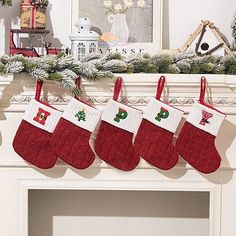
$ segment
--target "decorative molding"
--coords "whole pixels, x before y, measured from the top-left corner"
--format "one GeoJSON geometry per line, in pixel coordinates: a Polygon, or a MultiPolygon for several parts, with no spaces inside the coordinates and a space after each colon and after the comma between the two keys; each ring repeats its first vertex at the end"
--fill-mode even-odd
{"type": "MultiPolygon", "coordinates": [[[[1,101],[1,102],[5,103],[9,102],[13,104],[17,104],[28,103],[34,96],[17,95],[15,96],[4,96],[0,97],[1,101]]],[[[134,105],[139,105],[146,104],[151,100],[152,96],[149,97],[145,96],[130,96],[120,99],[120,102],[124,103],[128,103],[134,105]]],[[[170,97],[167,99],[163,99],[167,102],[171,104],[178,105],[190,105],[199,99],[196,97],[170,97]]],[[[213,105],[236,105],[236,98],[226,97],[213,97],[215,98],[205,99],[205,101],[213,105]]],[[[69,101],[71,97],[69,96],[51,96],[51,95],[47,97],[42,97],[42,99],[48,101],[49,103],[56,104],[65,104],[69,101]]],[[[97,105],[104,104],[106,104],[111,98],[111,96],[102,96],[94,97],[96,96],[92,97],[82,97],[85,101],[90,102],[97,105]]]]}
{"type": "MultiPolygon", "coordinates": [[[[35,89],[35,83],[31,78],[21,75],[15,76],[13,80],[13,76],[10,75],[5,77],[0,77],[0,109],[7,111],[24,111],[26,104],[34,97],[35,89]]],[[[185,75],[181,74],[177,75],[167,74],[167,83],[163,98],[166,102],[179,107],[185,111],[188,112],[189,107],[198,99],[199,93],[200,79],[202,75],[185,75]]],[[[121,96],[121,101],[128,104],[139,107],[145,106],[154,95],[155,97],[157,81],[161,74],[118,74],[117,76],[123,76],[124,86],[121,96]]],[[[212,104],[225,112],[236,114],[236,76],[228,75],[206,75],[208,82],[208,92],[206,100],[208,103],[212,104]]],[[[82,82],[85,93],[83,99],[97,106],[104,106],[112,97],[112,89],[114,85],[114,79],[94,82],[86,81],[82,82]]],[[[56,83],[50,81],[45,83],[43,94],[44,99],[53,105],[58,106],[67,104],[71,96],[62,88],[56,83]]]]}
{"type": "MultiPolygon", "coordinates": [[[[190,105],[194,104],[194,102],[198,100],[198,98],[190,97],[170,97],[164,100],[172,105],[190,105]]],[[[221,105],[219,106],[226,105],[232,106],[236,105],[236,98],[222,97],[216,97],[209,99],[205,99],[206,102],[213,105],[221,105]]],[[[124,97],[126,98],[119,100],[123,103],[126,103],[137,106],[141,105],[145,105],[150,101],[152,97],[135,96],[137,97],[131,96],[133,97],[124,97]]],[[[106,104],[111,98],[112,97],[92,97],[85,99],[88,102],[98,105],[102,104],[106,104]]]]}
{"type": "MultiPolygon", "coordinates": [[[[6,96],[2,97],[0,96],[1,103],[5,104],[10,102],[10,104],[28,104],[31,99],[35,96],[15,95],[17,96],[8,97],[6,96]]],[[[137,106],[144,105],[145,105],[151,100],[152,96],[148,97],[144,96],[130,96],[120,99],[120,102],[137,106]]],[[[213,105],[224,106],[224,105],[229,106],[236,106],[236,98],[226,97],[213,97],[215,98],[205,99],[206,102],[213,105]]],[[[172,105],[191,105],[196,101],[199,99],[196,97],[169,97],[168,99],[164,99],[164,100],[172,105]]],[[[45,100],[51,104],[60,105],[65,105],[69,101],[71,97],[67,96],[51,96],[51,95],[47,97],[42,97],[43,100],[45,100]]],[[[81,97],[87,102],[89,102],[96,105],[105,105],[111,98],[112,100],[111,96],[102,96],[94,97],[96,96],[92,97],[81,97]]]]}

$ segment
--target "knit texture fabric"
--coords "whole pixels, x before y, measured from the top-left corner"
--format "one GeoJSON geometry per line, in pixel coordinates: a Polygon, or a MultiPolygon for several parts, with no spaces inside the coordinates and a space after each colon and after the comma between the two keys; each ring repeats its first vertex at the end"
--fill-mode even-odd
{"type": "Polygon", "coordinates": [[[130,171],[134,169],[138,164],[140,160],[139,155],[135,152],[132,141],[133,141],[133,136],[137,129],[140,123],[141,119],[141,111],[117,102],[113,100],[110,100],[107,105],[105,110],[102,115],[102,119],[95,142],[95,151],[100,158],[107,163],[112,166],[118,169],[125,171],[130,171]]]}
{"type": "Polygon", "coordinates": [[[23,118],[14,138],[13,143],[13,147],[16,153],[22,157],[26,161],[40,168],[44,169],[48,169],[53,167],[56,163],[57,157],[54,153],[49,145],[51,137],[56,125],[60,119],[61,113],[55,109],[35,100],[31,100],[27,108],[23,118]]]}
{"type": "Polygon", "coordinates": [[[170,169],[174,167],[178,161],[178,155],[172,142],[173,136],[183,116],[183,112],[177,109],[154,98],[153,97],[145,109],[142,121],[135,139],[134,146],[136,152],[145,160],[149,163],[156,167],[161,169],[166,170],[170,169]]]}
{"type": "Polygon", "coordinates": [[[139,163],[140,159],[139,155],[135,152],[132,141],[133,137],[133,133],[121,129],[112,125],[105,121],[102,121],[95,141],[95,151],[100,158],[107,163],[112,166],[118,169],[125,171],[130,171],[134,169],[139,163]]]}
{"type": "Polygon", "coordinates": [[[72,98],[62,115],[62,117],[59,122],[53,134],[51,139],[50,144],[56,155],[68,164],[78,169],[85,169],[92,165],[95,158],[95,155],[90,146],[89,142],[91,134],[95,129],[100,119],[101,112],[79,100],[72,98]]]}
{"type": "Polygon", "coordinates": [[[224,114],[206,105],[200,104],[197,101],[194,105],[187,118],[186,122],[182,128],[177,140],[176,147],[178,153],[191,165],[200,172],[205,173],[211,173],[217,170],[220,166],[221,162],[221,158],[215,146],[215,139],[221,125],[225,117],[224,114]]]}
{"type": "Polygon", "coordinates": [[[173,133],[169,131],[155,125],[149,121],[145,119],[143,119],[140,126],[136,137],[134,143],[134,147],[136,152],[145,160],[149,163],[156,167],[164,170],[168,170],[174,167],[177,163],[179,158],[172,141],[173,137],[173,133]]]}

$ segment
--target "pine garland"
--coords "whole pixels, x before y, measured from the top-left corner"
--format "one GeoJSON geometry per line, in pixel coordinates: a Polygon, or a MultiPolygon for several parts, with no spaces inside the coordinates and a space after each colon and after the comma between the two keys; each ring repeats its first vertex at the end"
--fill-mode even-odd
{"type": "Polygon", "coordinates": [[[8,74],[9,73],[13,74],[24,73],[31,75],[32,78],[36,80],[52,80],[58,82],[70,92],[74,94],[78,95],[80,91],[76,88],[75,84],[75,80],[79,75],[84,78],[90,80],[98,80],[104,78],[112,78],[113,74],[107,70],[98,69],[93,63],[89,62],[78,62],[70,55],[65,55],[62,54],[58,55],[50,55],[42,57],[36,58],[28,58],[21,55],[8,56],[6,55],[0,57],[0,75],[8,74]]]}
{"type": "Polygon", "coordinates": [[[190,51],[176,55],[162,54],[151,56],[148,54],[136,54],[124,57],[117,53],[110,53],[105,55],[93,54],[87,56],[80,61],[76,61],[71,55],[52,55],[36,58],[28,58],[21,55],[9,56],[3,55],[5,56],[0,57],[0,75],[11,73],[12,74],[25,73],[30,75],[37,80],[52,80],[61,84],[70,92],[77,95],[80,91],[76,89],[74,81],[79,75],[83,78],[92,81],[112,78],[115,73],[162,73],[185,74],[231,74],[236,75],[236,52],[223,57],[219,56],[211,55],[200,57],[190,51]]]}

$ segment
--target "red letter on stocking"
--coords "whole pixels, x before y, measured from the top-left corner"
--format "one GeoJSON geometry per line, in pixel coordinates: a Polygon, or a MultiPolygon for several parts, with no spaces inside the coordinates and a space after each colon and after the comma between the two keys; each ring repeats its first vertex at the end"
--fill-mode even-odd
{"type": "Polygon", "coordinates": [[[212,114],[207,112],[203,110],[202,113],[202,120],[200,122],[201,125],[205,126],[205,125],[210,123],[208,120],[212,117],[214,116],[212,114]]]}
{"type": "Polygon", "coordinates": [[[45,123],[47,119],[50,115],[51,113],[48,112],[40,108],[39,107],[36,117],[33,118],[33,120],[41,124],[41,125],[45,125],[45,123]]]}

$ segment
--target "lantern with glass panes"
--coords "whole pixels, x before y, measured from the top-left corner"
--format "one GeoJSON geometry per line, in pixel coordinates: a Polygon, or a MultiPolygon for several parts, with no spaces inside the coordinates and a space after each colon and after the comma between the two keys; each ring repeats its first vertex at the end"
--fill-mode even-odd
{"type": "Polygon", "coordinates": [[[85,18],[80,18],[75,25],[78,29],[78,32],[74,33],[70,35],[71,45],[71,53],[77,60],[81,60],[83,58],[87,55],[92,53],[96,53],[98,49],[98,46],[99,34],[91,30],[92,25],[90,20],[88,18],[84,17],[85,18]]]}

